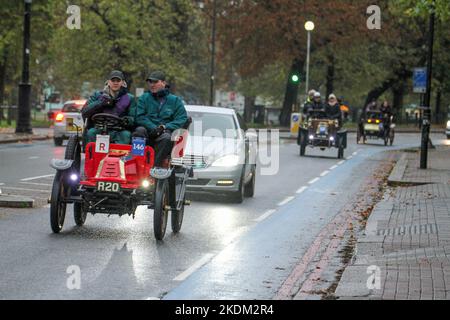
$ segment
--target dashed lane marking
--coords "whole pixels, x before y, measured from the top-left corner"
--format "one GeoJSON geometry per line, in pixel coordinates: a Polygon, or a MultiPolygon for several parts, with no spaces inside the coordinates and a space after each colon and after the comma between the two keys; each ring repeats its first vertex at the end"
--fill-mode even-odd
{"type": "Polygon", "coordinates": [[[19,182],[22,184],[30,185],[43,186],[47,186],[51,187],[52,185],[53,184],[40,183],[24,182],[19,182]]]}
{"type": "Polygon", "coordinates": [[[278,206],[282,206],[288,203],[294,199],[295,197],[293,196],[291,196],[284,199],[284,200],[279,203],[278,202],[278,206]]]}
{"type": "Polygon", "coordinates": [[[336,165],[341,165],[345,163],[345,160],[343,160],[337,163],[339,164],[336,165]]]}
{"type": "Polygon", "coordinates": [[[3,186],[3,189],[19,190],[24,191],[30,191],[44,193],[48,193],[51,191],[49,190],[32,189],[23,188],[13,187],[3,186]]]}
{"type": "Polygon", "coordinates": [[[307,183],[310,184],[310,185],[315,183],[316,182],[320,180],[320,178],[315,178],[313,179],[307,183]]]}
{"type": "Polygon", "coordinates": [[[337,166],[339,165],[335,165],[331,167],[330,166],[329,170],[333,170],[339,167],[337,166]]]}
{"type": "Polygon", "coordinates": [[[308,187],[304,186],[302,187],[296,191],[296,194],[300,194],[304,192],[308,187]]]}
{"type": "Polygon", "coordinates": [[[214,255],[215,254],[208,253],[210,254],[206,254],[200,259],[196,262],[189,268],[185,271],[183,272],[173,279],[175,281],[182,281],[189,277],[189,276],[204,265],[211,260],[214,255]]]}
{"type": "Polygon", "coordinates": [[[321,177],[323,177],[330,173],[330,172],[331,171],[327,170],[320,174],[321,177]]]}
{"type": "Polygon", "coordinates": [[[259,218],[254,219],[254,221],[259,222],[263,221],[264,220],[277,211],[273,209],[266,211],[265,213],[258,217],[259,218]]]}
{"type": "Polygon", "coordinates": [[[25,181],[23,182],[35,180],[43,178],[53,177],[56,175],[54,174],[48,174],[50,175],[46,175],[40,176],[32,177],[21,179],[21,181],[25,181]]]}

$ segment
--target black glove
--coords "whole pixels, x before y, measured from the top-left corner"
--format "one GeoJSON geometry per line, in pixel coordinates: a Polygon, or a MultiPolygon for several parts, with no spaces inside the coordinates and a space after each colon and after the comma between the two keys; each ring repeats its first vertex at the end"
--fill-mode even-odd
{"type": "Polygon", "coordinates": [[[127,127],[132,126],[134,121],[133,117],[127,116],[125,116],[121,118],[122,122],[122,126],[127,127]]]}
{"type": "Polygon", "coordinates": [[[148,133],[149,137],[152,138],[156,138],[160,136],[163,132],[163,129],[160,127],[156,127],[158,128],[151,129],[148,133]]]}

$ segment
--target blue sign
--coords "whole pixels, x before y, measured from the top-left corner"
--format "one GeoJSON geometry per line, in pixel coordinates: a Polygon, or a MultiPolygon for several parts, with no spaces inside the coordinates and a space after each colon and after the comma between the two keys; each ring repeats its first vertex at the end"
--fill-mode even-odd
{"type": "Polygon", "coordinates": [[[132,137],[132,155],[140,156],[144,156],[145,144],[145,138],[132,137]]]}
{"type": "Polygon", "coordinates": [[[298,115],[294,115],[293,117],[293,121],[295,122],[299,121],[299,116],[298,115]]]}
{"type": "Polygon", "coordinates": [[[416,68],[414,69],[413,80],[413,92],[416,93],[425,93],[427,88],[427,69],[425,68],[416,68]]]}

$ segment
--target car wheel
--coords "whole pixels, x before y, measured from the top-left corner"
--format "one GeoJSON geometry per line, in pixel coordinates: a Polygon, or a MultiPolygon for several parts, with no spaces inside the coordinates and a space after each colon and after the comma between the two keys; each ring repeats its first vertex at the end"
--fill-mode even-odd
{"type": "MultiPolygon", "coordinates": [[[[244,189],[245,191],[243,180],[243,175],[242,173],[241,178],[239,184],[238,190],[232,193],[231,197],[230,197],[233,203],[242,203],[244,199],[244,189]]],[[[245,168],[241,169],[244,170],[244,169],[245,168]]]]}
{"type": "Polygon", "coordinates": [[[253,197],[254,195],[255,188],[256,172],[256,166],[255,164],[252,168],[251,172],[252,176],[251,180],[245,185],[244,192],[244,196],[247,197],[253,197]]]}
{"type": "Polygon", "coordinates": [[[69,194],[70,188],[67,187],[66,177],[63,172],[59,171],[56,175],[53,183],[51,196],[50,207],[50,222],[53,233],[59,233],[62,229],[64,224],[66,209],[67,203],[66,205],[65,199],[69,194]]]}
{"type": "Polygon", "coordinates": [[[447,135],[447,139],[450,139],[450,135],[447,135]]]}
{"type": "Polygon", "coordinates": [[[58,138],[54,137],[54,142],[55,146],[62,146],[63,142],[63,138],[58,138]]]}
{"type": "Polygon", "coordinates": [[[185,204],[184,206],[184,201],[183,199],[183,204],[180,210],[172,210],[171,217],[171,224],[173,233],[179,233],[180,230],[182,225],[184,214],[184,210],[185,204]]]}
{"type": "Polygon", "coordinates": [[[300,138],[300,155],[301,157],[305,156],[306,146],[306,137],[304,133],[302,131],[300,138]]]}
{"type": "Polygon", "coordinates": [[[154,235],[157,240],[163,240],[166,231],[168,216],[168,211],[167,207],[169,204],[169,187],[167,179],[163,180],[157,180],[156,188],[155,192],[154,211],[154,216],[153,220],[154,228],[154,235]]]}
{"type": "Polygon", "coordinates": [[[81,203],[74,203],[74,219],[77,226],[83,226],[85,223],[87,215],[87,212],[84,207],[81,203]]]}

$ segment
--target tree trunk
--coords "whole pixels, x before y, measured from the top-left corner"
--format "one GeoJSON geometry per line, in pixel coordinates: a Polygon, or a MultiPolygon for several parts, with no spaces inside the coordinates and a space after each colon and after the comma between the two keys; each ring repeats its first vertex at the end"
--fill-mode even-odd
{"type": "MultiPolygon", "coordinates": [[[[0,107],[3,105],[4,100],[4,96],[6,79],[7,56],[7,50],[5,50],[3,56],[0,61],[0,107]]],[[[4,116],[3,113],[3,109],[0,108],[0,116],[0,120],[3,120],[4,116]]]]}
{"type": "Polygon", "coordinates": [[[253,121],[253,115],[255,102],[256,98],[254,97],[247,97],[246,95],[244,105],[244,121],[247,123],[249,123],[253,121]]]}
{"type": "Polygon", "coordinates": [[[442,117],[441,110],[441,103],[442,91],[441,87],[439,87],[437,88],[436,99],[436,103],[435,116],[435,120],[437,124],[440,124],[441,122],[442,117]]]}
{"type": "Polygon", "coordinates": [[[404,91],[405,87],[402,81],[399,86],[393,88],[392,93],[393,91],[393,103],[392,107],[393,109],[393,113],[396,114],[396,121],[400,123],[402,120],[404,116],[402,113],[403,100],[404,96],[404,91]]]}
{"type": "Polygon", "coordinates": [[[369,104],[373,99],[378,99],[382,94],[393,86],[398,80],[399,79],[393,78],[385,80],[380,86],[379,86],[371,90],[368,94],[366,98],[366,100],[363,106],[363,108],[369,104]]]}
{"type": "Polygon", "coordinates": [[[279,118],[281,126],[290,126],[290,119],[292,111],[293,106],[297,103],[298,87],[298,83],[292,83],[291,78],[294,73],[300,74],[303,64],[299,59],[294,59],[291,68],[287,81],[284,100],[282,109],[280,114],[280,118],[279,118]]]}
{"type": "Polygon", "coordinates": [[[334,91],[335,68],[335,59],[333,54],[328,55],[328,63],[326,78],[326,95],[325,99],[328,99],[329,95],[333,93],[334,91]]]}

